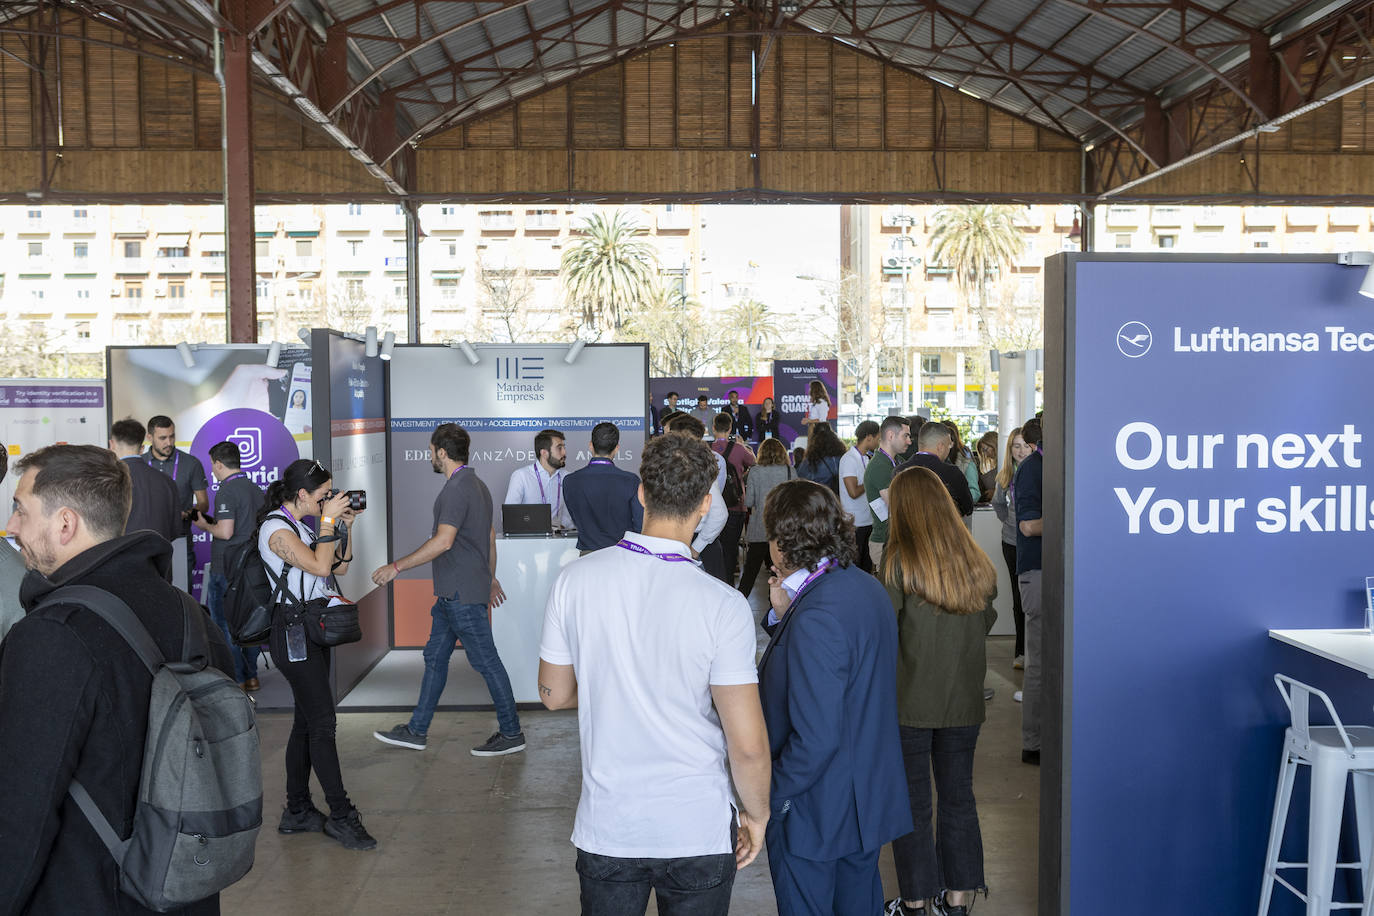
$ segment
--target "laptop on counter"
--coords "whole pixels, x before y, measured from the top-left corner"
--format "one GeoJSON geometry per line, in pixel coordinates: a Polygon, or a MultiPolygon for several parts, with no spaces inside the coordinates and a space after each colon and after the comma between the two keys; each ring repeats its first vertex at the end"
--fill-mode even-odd
{"type": "Polygon", "coordinates": [[[506,537],[547,537],[553,534],[551,506],[547,504],[502,504],[502,515],[503,531],[506,537]]]}

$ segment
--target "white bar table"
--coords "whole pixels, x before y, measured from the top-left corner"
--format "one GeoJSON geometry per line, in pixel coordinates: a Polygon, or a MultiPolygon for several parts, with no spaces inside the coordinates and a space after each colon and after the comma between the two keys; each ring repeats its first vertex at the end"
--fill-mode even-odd
{"type": "Polygon", "coordinates": [[[1353,629],[1271,629],[1268,634],[1271,638],[1361,672],[1370,678],[1374,678],[1374,636],[1366,628],[1353,629]]]}

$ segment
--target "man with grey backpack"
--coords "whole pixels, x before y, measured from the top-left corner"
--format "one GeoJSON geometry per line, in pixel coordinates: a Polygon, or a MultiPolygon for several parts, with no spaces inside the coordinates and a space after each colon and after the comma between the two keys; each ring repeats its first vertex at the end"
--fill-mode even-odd
{"type": "Polygon", "coordinates": [[[0,771],[6,775],[0,807],[0,913],[219,913],[219,893],[249,870],[261,814],[261,782],[257,734],[250,701],[231,679],[232,660],[221,633],[194,601],[166,581],[172,547],[150,531],[122,535],[131,500],[130,474],[111,452],[91,446],[56,445],[22,459],[8,531],[17,538],[27,568],[19,595],[27,613],[0,645],[0,771]]]}

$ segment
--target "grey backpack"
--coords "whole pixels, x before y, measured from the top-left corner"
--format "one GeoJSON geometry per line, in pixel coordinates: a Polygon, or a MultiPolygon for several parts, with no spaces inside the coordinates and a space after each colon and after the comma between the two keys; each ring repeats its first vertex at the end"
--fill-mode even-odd
{"type": "Polygon", "coordinates": [[[132,836],[124,841],[81,784],[74,780],[68,790],[120,867],[119,890],[156,912],[167,912],[212,896],[236,882],[251,869],[263,808],[258,733],[251,701],[231,678],[208,665],[210,648],[203,609],[188,595],[182,593],[185,630],[181,660],[167,661],[146,628],[126,604],[108,591],[90,586],[67,586],[54,591],[42,604],[74,603],[92,610],[125,639],[153,675],[141,775],[132,836]]]}

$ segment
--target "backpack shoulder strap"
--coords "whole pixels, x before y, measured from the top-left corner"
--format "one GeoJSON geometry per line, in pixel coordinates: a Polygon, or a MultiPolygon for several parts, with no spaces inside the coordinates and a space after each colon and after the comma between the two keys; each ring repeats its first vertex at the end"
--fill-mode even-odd
{"type": "Polygon", "coordinates": [[[123,840],[99,808],[84,786],[74,778],[69,786],[68,793],[87,819],[118,865],[122,867],[132,840],[123,840]]]}
{"type": "Polygon", "coordinates": [[[177,590],[182,604],[184,627],[181,662],[188,665],[195,670],[202,670],[210,665],[210,641],[205,625],[206,613],[195,599],[187,593],[177,590]]]}
{"type": "Polygon", "coordinates": [[[155,674],[165,661],[163,654],[147,629],[125,602],[106,590],[89,585],[68,585],[60,588],[51,593],[38,607],[67,602],[80,605],[93,611],[115,630],[137,654],[151,674],[155,674]]]}
{"type": "Polygon", "coordinates": [[[737,443],[732,439],[727,443],[722,456],[728,463],[730,454],[737,443]]]}

